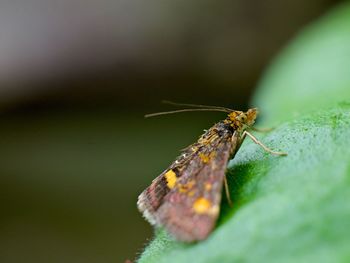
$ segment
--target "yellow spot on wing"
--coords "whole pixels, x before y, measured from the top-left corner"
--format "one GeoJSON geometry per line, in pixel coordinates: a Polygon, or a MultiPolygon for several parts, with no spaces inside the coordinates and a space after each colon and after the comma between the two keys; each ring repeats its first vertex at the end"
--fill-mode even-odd
{"type": "Polygon", "coordinates": [[[193,189],[192,191],[188,192],[188,194],[186,194],[190,197],[194,196],[195,192],[193,189]]]}
{"type": "Polygon", "coordinates": [[[203,163],[207,163],[213,158],[216,156],[216,152],[214,151],[212,152],[208,155],[203,153],[199,153],[199,156],[201,160],[203,163]]]}
{"type": "Polygon", "coordinates": [[[208,163],[210,159],[208,155],[201,153],[199,153],[199,156],[202,162],[204,163],[208,163]]]}
{"type": "Polygon", "coordinates": [[[185,193],[189,191],[191,189],[192,189],[195,184],[195,181],[193,180],[188,181],[187,183],[183,184],[179,184],[178,187],[180,193],[185,193]]]}
{"type": "Polygon", "coordinates": [[[206,191],[210,191],[212,188],[212,184],[210,183],[206,183],[205,185],[205,189],[206,191]]]}
{"type": "Polygon", "coordinates": [[[170,189],[174,188],[175,185],[177,180],[176,174],[173,170],[169,170],[169,171],[164,174],[166,175],[164,175],[167,181],[167,185],[170,189]]]}
{"type": "Polygon", "coordinates": [[[194,211],[199,214],[208,213],[208,210],[209,212],[211,206],[211,202],[207,199],[202,197],[200,198],[199,198],[194,202],[193,207],[194,211]]]}

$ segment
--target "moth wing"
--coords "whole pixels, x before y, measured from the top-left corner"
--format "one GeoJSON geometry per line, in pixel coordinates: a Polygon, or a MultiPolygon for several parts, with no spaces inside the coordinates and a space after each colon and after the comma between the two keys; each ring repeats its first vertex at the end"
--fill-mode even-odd
{"type": "Polygon", "coordinates": [[[171,184],[169,184],[170,177],[168,176],[173,176],[173,180],[182,175],[177,167],[182,167],[189,163],[193,157],[194,153],[190,146],[184,150],[182,155],[176,159],[176,161],[167,169],[152,181],[151,185],[148,187],[139,195],[137,204],[138,208],[143,214],[146,219],[153,225],[160,225],[159,217],[157,216],[157,212],[158,208],[162,205],[164,201],[164,197],[171,191],[171,184]]]}
{"type": "Polygon", "coordinates": [[[206,145],[199,150],[198,154],[193,155],[191,160],[181,173],[181,177],[179,177],[175,187],[166,194],[161,204],[154,215],[158,223],[166,228],[168,232],[178,240],[189,242],[203,240],[208,236],[215,226],[216,221],[219,214],[223,183],[228,160],[229,160],[232,149],[232,143],[231,138],[221,137],[216,140],[214,145],[206,145]]]}
{"type": "Polygon", "coordinates": [[[143,215],[151,224],[155,225],[159,225],[161,223],[157,220],[156,213],[158,209],[162,203],[166,194],[170,192],[170,188],[168,188],[166,179],[164,175],[167,172],[163,172],[163,173],[154,179],[149,187],[148,187],[139,195],[137,204],[138,208],[143,214],[143,215]]]}

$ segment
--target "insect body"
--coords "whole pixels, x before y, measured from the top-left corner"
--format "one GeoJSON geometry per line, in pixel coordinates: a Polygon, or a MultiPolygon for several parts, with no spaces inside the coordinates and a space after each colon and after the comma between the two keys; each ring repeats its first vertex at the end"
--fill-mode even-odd
{"type": "Polygon", "coordinates": [[[165,171],[152,181],[151,185],[140,194],[137,204],[139,209],[147,220],[152,224],[159,227],[163,227],[176,239],[180,241],[189,242],[197,241],[205,239],[214,228],[219,213],[222,189],[223,185],[227,186],[226,182],[225,173],[228,161],[233,157],[238,150],[246,135],[252,138],[254,142],[258,144],[271,153],[278,155],[285,155],[284,153],[274,152],[262,144],[251,134],[246,130],[252,127],[257,116],[257,109],[253,108],[246,112],[230,110],[226,119],[217,123],[203,134],[197,142],[187,147],[177,159],[165,171]]]}

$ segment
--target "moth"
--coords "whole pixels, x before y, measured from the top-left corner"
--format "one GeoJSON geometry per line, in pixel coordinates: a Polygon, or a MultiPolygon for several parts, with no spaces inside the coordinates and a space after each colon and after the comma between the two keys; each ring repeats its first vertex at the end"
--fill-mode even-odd
{"type": "MultiPolygon", "coordinates": [[[[242,143],[247,136],[269,153],[276,155],[286,155],[286,153],[273,151],[263,144],[248,131],[251,130],[259,112],[255,107],[244,112],[222,107],[187,104],[175,104],[183,106],[199,108],[186,109],[150,114],[145,117],[149,117],[172,113],[191,111],[221,111],[227,113],[227,117],[213,126],[199,137],[198,141],[184,149],[179,157],[162,173],[152,181],[151,185],[139,195],[137,204],[138,208],[152,225],[165,228],[177,241],[192,242],[206,239],[214,228],[219,214],[222,191],[224,186],[229,203],[231,203],[225,174],[228,161],[235,156],[242,143]]],[[[176,103],[166,102],[170,104],[176,103]]]]}

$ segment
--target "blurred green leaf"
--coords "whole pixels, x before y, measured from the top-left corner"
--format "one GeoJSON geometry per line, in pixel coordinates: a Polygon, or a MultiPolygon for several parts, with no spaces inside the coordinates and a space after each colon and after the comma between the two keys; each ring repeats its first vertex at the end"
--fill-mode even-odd
{"type": "Polygon", "coordinates": [[[257,135],[264,143],[272,148],[288,152],[288,157],[278,157],[270,155],[251,142],[246,141],[230,165],[228,177],[235,208],[230,209],[224,199],[218,226],[207,240],[194,244],[184,244],[172,240],[165,231],[159,231],[140,257],[139,262],[145,263],[154,262],[325,262],[348,262],[350,258],[350,202],[350,159],[350,4],[344,4],[303,32],[282,54],[271,67],[261,84],[254,101],[264,115],[265,124],[284,123],[266,136],[257,135]]]}
{"type": "Polygon", "coordinates": [[[344,3],[327,15],[323,17],[317,22],[306,28],[277,58],[265,74],[260,84],[252,105],[259,107],[266,125],[279,122],[297,117],[317,109],[331,106],[342,100],[350,99],[350,3],[344,3]]]}

